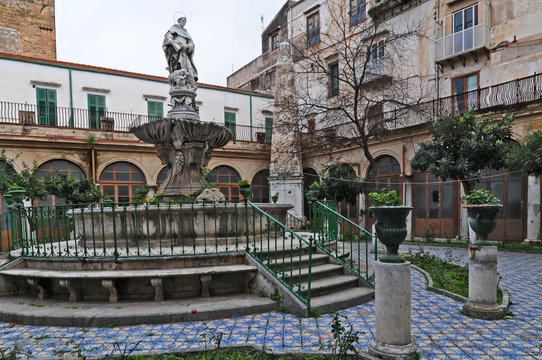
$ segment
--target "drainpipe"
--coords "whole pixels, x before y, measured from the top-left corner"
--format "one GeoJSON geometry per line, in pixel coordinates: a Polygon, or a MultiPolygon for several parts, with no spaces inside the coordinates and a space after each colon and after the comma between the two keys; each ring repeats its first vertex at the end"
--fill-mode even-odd
{"type": "Polygon", "coordinates": [[[92,146],[91,151],[91,165],[92,181],[95,185],[96,183],[96,167],[95,154],[95,150],[94,146],[92,146]]]}
{"type": "Polygon", "coordinates": [[[253,141],[253,119],[252,96],[253,95],[249,94],[250,113],[250,140],[253,141]]]}
{"type": "Polygon", "coordinates": [[[73,100],[72,81],[72,73],[71,68],[68,68],[69,72],[69,83],[70,101],[70,113],[69,126],[72,127],[74,126],[73,111],[73,100]]]}

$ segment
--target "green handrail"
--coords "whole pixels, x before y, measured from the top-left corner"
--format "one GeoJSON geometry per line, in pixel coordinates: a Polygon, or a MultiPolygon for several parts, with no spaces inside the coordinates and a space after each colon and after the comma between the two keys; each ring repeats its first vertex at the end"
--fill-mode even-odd
{"type": "Polygon", "coordinates": [[[254,241],[253,248],[246,251],[259,263],[264,267],[295,296],[307,306],[307,311],[310,312],[311,290],[312,262],[313,243],[301,237],[294,231],[267,213],[248,200],[245,204],[248,212],[249,206],[252,211],[253,227],[250,231],[256,234],[256,225],[260,224],[260,230],[262,230],[262,224],[266,224],[266,237],[263,236],[263,231],[259,231],[260,237],[254,236],[254,241]],[[301,266],[304,254],[308,256],[307,284],[306,290],[302,285],[303,274],[301,266]],[[298,260],[298,268],[294,270],[294,260],[298,260]],[[280,251],[280,242],[282,239],[282,251],[280,251]],[[267,250],[263,248],[267,242],[267,250]],[[259,216],[259,221],[254,220],[259,216]],[[261,221],[263,217],[266,221],[261,221]]]}
{"type": "Polygon", "coordinates": [[[355,273],[364,278],[367,282],[372,283],[369,277],[369,239],[375,239],[375,252],[374,259],[377,260],[377,240],[376,236],[344,216],[329,206],[319,201],[313,201],[311,207],[312,213],[313,231],[316,246],[355,273]],[[361,269],[361,243],[365,237],[365,251],[364,258],[365,268],[363,272],[361,269]],[[359,243],[357,251],[354,251],[353,245],[354,239],[359,243]],[[324,245],[335,244],[334,252],[324,245]],[[350,260],[345,259],[350,256],[350,260]]]}

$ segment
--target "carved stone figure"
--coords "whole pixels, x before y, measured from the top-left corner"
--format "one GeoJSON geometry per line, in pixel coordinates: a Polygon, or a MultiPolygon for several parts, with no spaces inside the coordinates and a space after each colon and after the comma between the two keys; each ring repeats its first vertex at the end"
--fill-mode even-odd
{"type": "Polygon", "coordinates": [[[184,27],[186,23],[186,17],[183,16],[178,19],[178,23],[170,27],[164,37],[163,46],[162,45],[168,64],[168,69],[173,78],[170,75],[170,86],[177,86],[174,79],[178,77],[180,79],[181,73],[175,73],[180,70],[184,70],[183,79],[187,87],[193,88],[198,78],[197,70],[193,62],[194,46],[194,42],[184,27]]]}

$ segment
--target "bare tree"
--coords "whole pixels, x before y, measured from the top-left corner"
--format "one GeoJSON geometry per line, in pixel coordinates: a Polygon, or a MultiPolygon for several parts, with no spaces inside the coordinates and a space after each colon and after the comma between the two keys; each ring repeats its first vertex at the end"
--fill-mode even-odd
{"type": "MultiPolygon", "coordinates": [[[[319,13],[328,15],[317,20],[324,26],[318,26],[318,33],[311,33],[312,23],[292,39],[293,56],[295,63],[297,98],[282,104],[282,108],[297,107],[303,132],[318,132],[322,141],[315,140],[319,146],[326,144],[331,147],[342,145],[358,145],[372,166],[375,160],[370,151],[370,140],[392,130],[415,122],[414,118],[424,118],[422,105],[428,98],[430,87],[427,82],[428,75],[432,70],[431,59],[427,57],[430,50],[425,46],[431,15],[414,7],[386,20],[385,15],[393,6],[406,2],[391,0],[369,11],[373,16],[365,19],[365,8],[359,8],[360,1],[328,0],[319,13]]],[[[306,24],[297,24],[304,28],[306,24]]]]}

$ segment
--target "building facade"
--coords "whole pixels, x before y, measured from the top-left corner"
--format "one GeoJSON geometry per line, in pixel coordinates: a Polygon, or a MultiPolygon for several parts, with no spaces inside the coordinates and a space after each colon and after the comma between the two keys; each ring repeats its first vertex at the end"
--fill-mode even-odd
{"type": "MultiPolygon", "coordinates": [[[[288,22],[288,33],[298,74],[297,89],[305,87],[314,94],[328,94],[320,106],[332,104],[334,99],[341,96],[342,87],[341,76],[355,78],[356,60],[365,67],[366,82],[372,85],[363,90],[369,99],[365,105],[367,117],[381,121],[389,130],[369,139],[369,150],[375,161],[372,167],[359,146],[347,141],[341,146],[321,146],[328,133],[340,133],[343,121],[328,115],[301,117],[304,172],[309,178],[321,171],[323,165],[336,162],[350,164],[357,174],[367,178],[375,191],[380,188],[395,189],[403,196],[405,205],[412,205],[414,209],[408,219],[409,231],[412,237],[443,238],[469,238],[466,212],[460,205],[462,189],[457,181],[443,181],[430,173],[414,171],[409,162],[417,156],[417,143],[428,139],[426,120],[450,113],[457,115],[468,110],[498,120],[504,114],[514,114],[513,137],[520,142],[529,129],[542,129],[540,92],[542,63],[542,26],[534,20],[542,16],[542,10],[535,1],[417,0],[406,1],[384,0],[303,0],[295,2],[287,2],[281,11],[288,22]],[[386,97],[396,81],[415,77],[414,86],[405,92],[411,102],[391,101],[389,97],[379,103],[379,96],[386,97]],[[358,35],[358,57],[348,58],[339,49],[358,35]],[[411,29],[417,29],[417,36],[394,48],[394,41],[411,29]],[[370,36],[364,35],[363,28],[379,28],[370,36]],[[397,56],[397,48],[409,53],[404,59],[397,56]],[[318,66],[325,71],[317,71],[318,66]]],[[[497,230],[492,233],[493,240],[508,241],[540,241],[541,179],[504,169],[487,169],[486,176],[478,186],[488,188],[502,200],[505,209],[499,216],[497,230]]],[[[239,73],[253,85],[260,84],[266,73],[253,71],[251,63],[228,77],[228,85],[243,88],[250,83],[240,79],[239,73]]],[[[355,207],[342,205],[343,214],[370,228],[373,221],[364,210],[370,205],[362,194],[355,207]]],[[[270,56],[272,50],[268,49],[260,58],[270,56]]]]}

